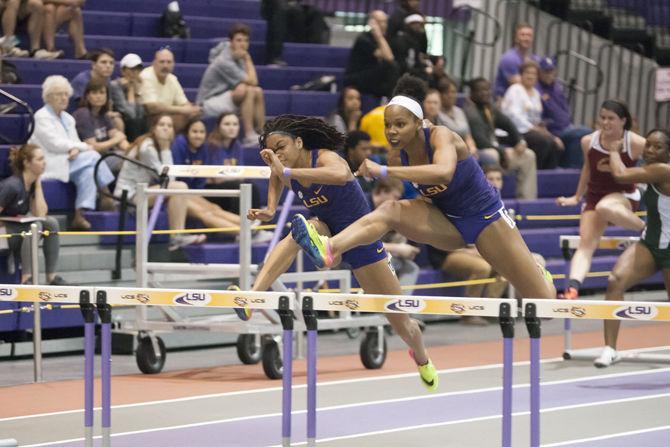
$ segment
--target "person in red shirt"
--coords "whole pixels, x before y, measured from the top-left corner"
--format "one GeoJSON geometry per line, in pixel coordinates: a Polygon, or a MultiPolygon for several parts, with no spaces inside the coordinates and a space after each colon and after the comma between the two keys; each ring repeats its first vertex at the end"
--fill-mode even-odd
{"type": "Polygon", "coordinates": [[[646,142],[645,138],[631,131],[632,118],[626,104],[616,100],[606,100],[601,106],[599,114],[599,130],[583,137],[580,143],[585,157],[576,193],[570,197],[559,197],[556,202],[562,206],[577,205],[584,198],[580,224],[580,242],[578,248],[572,257],[568,285],[559,298],[577,299],[579,289],[590,268],[593,255],[605,230],[609,223],[637,231],[642,231],[646,225],[634,212],[638,209],[640,194],[634,184],[620,184],[613,178],[610,164],[609,153],[612,147],[617,149],[626,168],[635,166],[642,153],[646,142]]]}

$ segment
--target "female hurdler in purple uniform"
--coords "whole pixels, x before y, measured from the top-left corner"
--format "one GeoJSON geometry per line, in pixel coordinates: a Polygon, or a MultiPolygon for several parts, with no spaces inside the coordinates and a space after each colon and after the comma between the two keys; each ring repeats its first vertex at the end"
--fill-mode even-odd
{"type": "Polygon", "coordinates": [[[426,94],[425,82],[406,74],[399,81],[393,98],[385,110],[385,134],[392,147],[387,168],[367,159],[359,168],[357,174],[369,177],[381,177],[390,176],[413,182],[422,197],[417,199],[388,202],[331,237],[320,235],[305,219],[293,218],[292,236],[319,267],[330,267],[340,255],[354,248],[376,240],[393,229],[416,242],[429,244],[442,249],[453,250],[467,244],[475,244],[481,255],[500,275],[504,277],[526,298],[553,298],[557,295],[549,274],[536,263],[515,225],[515,221],[508,216],[497,191],[489,185],[483,173],[462,139],[445,127],[435,126],[424,128],[421,104],[426,94]]]}
{"type": "MultiPolygon", "coordinates": [[[[284,186],[291,189],[316,218],[309,221],[313,231],[327,235],[336,234],[371,211],[363,192],[350,170],[347,162],[334,151],[344,145],[344,136],[320,119],[294,115],[282,115],[266,123],[260,140],[262,160],[271,168],[267,209],[251,209],[247,218],[268,221],[273,218],[284,186]]],[[[373,294],[402,295],[400,285],[390,265],[389,259],[381,241],[377,238],[359,246],[353,247],[342,254],[342,259],[352,267],[353,274],[365,292],[373,294]]],[[[419,325],[406,314],[386,314],[387,318],[397,333],[412,350],[423,383],[431,392],[438,388],[438,374],[425,349],[419,325]]],[[[278,277],[288,269],[300,250],[290,234],[278,244],[268,257],[256,279],[252,291],[266,291],[278,277]]],[[[243,320],[250,316],[247,309],[236,309],[243,320]]],[[[301,215],[302,221],[307,222],[301,215]]]]}

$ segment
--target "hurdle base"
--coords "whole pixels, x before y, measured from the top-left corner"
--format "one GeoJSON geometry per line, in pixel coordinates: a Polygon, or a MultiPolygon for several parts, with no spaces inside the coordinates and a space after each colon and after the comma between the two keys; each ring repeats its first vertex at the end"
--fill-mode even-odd
{"type": "Polygon", "coordinates": [[[111,447],[111,428],[109,427],[102,427],[101,431],[102,435],[102,447],[111,447]]]}
{"type": "MultiPolygon", "coordinates": [[[[670,364],[670,355],[666,354],[656,354],[643,352],[625,351],[620,351],[620,359],[617,363],[623,362],[636,363],[651,363],[670,364]]],[[[602,351],[602,348],[592,348],[588,349],[584,349],[565,351],[562,357],[567,360],[583,360],[592,361],[599,357],[602,351]]]]}
{"type": "MultiPolygon", "coordinates": [[[[93,447],[94,438],[92,437],[94,436],[93,427],[85,427],[85,447],[93,447]]],[[[3,445],[1,444],[0,444],[1,447],[3,445]]]]}

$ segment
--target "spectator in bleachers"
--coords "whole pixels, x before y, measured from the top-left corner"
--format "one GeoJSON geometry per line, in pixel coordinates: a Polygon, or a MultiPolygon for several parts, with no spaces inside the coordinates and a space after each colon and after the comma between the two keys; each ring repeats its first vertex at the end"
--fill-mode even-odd
{"type": "MultiPolygon", "coordinates": [[[[491,151],[491,149],[486,149],[479,151],[475,143],[464,111],[456,105],[458,95],[458,91],[456,83],[448,77],[444,75],[438,82],[438,90],[441,106],[436,119],[436,124],[445,126],[460,136],[467,145],[471,152],[483,165],[492,163],[490,155],[487,159],[487,151],[491,151]]],[[[493,157],[497,156],[496,152],[493,157]]]]}
{"type": "Polygon", "coordinates": [[[631,131],[632,117],[626,105],[618,100],[606,100],[601,106],[599,116],[599,125],[600,129],[582,138],[581,145],[584,156],[584,161],[576,193],[570,197],[558,197],[557,204],[563,206],[575,206],[585,199],[580,218],[580,238],[579,245],[571,260],[568,285],[561,295],[567,299],[577,299],[581,285],[590,269],[593,255],[599,244],[600,239],[609,223],[639,232],[645,228],[645,222],[633,213],[639,208],[640,193],[635,184],[618,183],[612,175],[610,164],[610,153],[615,147],[626,167],[636,166],[646,145],[645,138],[631,131]]]}
{"type": "Polygon", "coordinates": [[[368,24],[370,30],[362,33],[356,38],[350,54],[344,78],[344,86],[353,86],[362,94],[369,94],[379,97],[390,96],[399,76],[398,66],[388,41],[385,36],[388,20],[388,16],[382,11],[376,10],[369,13],[368,24]]]}
{"type": "Polygon", "coordinates": [[[266,56],[265,62],[269,65],[284,66],[288,64],[282,59],[283,45],[286,38],[287,32],[288,15],[290,10],[288,4],[288,0],[262,0],[261,5],[261,15],[267,22],[265,46],[266,56]]]}
{"type": "Polygon", "coordinates": [[[592,132],[590,128],[582,126],[575,126],[572,122],[570,107],[562,85],[556,79],[556,67],[554,61],[547,57],[540,61],[539,81],[537,87],[541,95],[543,109],[542,118],[549,132],[561,140],[565,148],[558,165],[567,168],[581,168],[583,159],[580,141],[582,137],[592,132]]]}
{"type": "Polygon", "coordinates": [[[359,129],[360,130],[366,133],[370,136],[372,145],[377,148],[387,149],[389,148],[389,144],[386,138],[384,128],[384,112],[385,106],[381,105],[373,109],[361,117],[359,129]]]}
{"type": "MultiPolygon", "coordinates": [[[[183,134],[177,136],[171,146],[173,164],[182,165],[208,165],[212,164],[209,157],[210,153],[207,143],[206,127],[202,120],[196,119],[187,124],[183,134]]],[[[240,227],[240,216],[225,210],[214,203],[201,196],[189,196],[187,203],[188,217],[200,220],[206,227],[213,228],[240,227]]],[[[191,189],[204,189],[208,180],[204,178],[179,178],[191,189]]],[[[265,231],[254,232],[253,242],[264,242],[272,238],[272,233],[265,231]]]]}
{"type": "Polygon", "coordinates": [[[229,41],[224,41],[210,52],[210,64],[205,71],[198,90],[197,102],[202,108],[205,117],[219,117],[222,113],[233,112],[240,113],[244,130],[244,144],[250,145],[258,143],[258,133],[262,128],[265,122],[265,105],[263,89],[259,87],[257,73],[252,59],[248,51],[249,47],[250,28],[244,24],[237,24],[229,31],[229,41]]]}
{"type": "Polygon", "coordinates": [[[362,116],[361,103],[361,95],[355,87],[345,87],[342,91],[338,100],[337,108],[326,118],[326,122],[333,126],[337,130],[341,133],[345,134],[357,130],[362,116]]]}
{"type": "MultiPolygon", "coordinates": [[[[161,172],[162,166],[173,164],[171,149],[171,145],[174,139],[174,128],[171,116],[166,114],[158,116],[154,124],[147,133],[136,140],[126,155],[152,168],[151,171],[128,161],[124,162],[115,186],[114,196],[121,197],[123,189],[127,191],[128,200],[134,203],[138,183],[148,183],[152,189],[160,186],[157,173],[161,172]]],[[[189,201],[191,197],[175,195],[167,197],[168,227],[173,230],[180,230],[185,228],[189,201]]],[[[174,251],[188,245],[201,243],[205,241],[205,236],[201,234],[174,234],[170,236],[169,250],[174,251]]],[[[165,185],[170,189],[189,189],[184,182],[171,180],[165,185]]],[[[155,196],[151,196],[148,201],[151,206],[155,200],[155,196]]]]}
{"type": "Polygon", "coordinates": [[[121,76],[113,81],[109,85],[109,93],[113,106],[114,110],[120,113],[124,126],[124,130],[130,142],[146,132],[147,124],[141,91],[142,89],[142,81],[140,74],[143,69],[142,60],[137,54],[129,53],[120,60],[121,76]]]}
{"type": "Polygon", "coordinates": [[[91,68],[83,71],[78,74],[70,81],[73,91],[73,95],[71,99],[73,106],[76,107],[79,103],[84,94],[84,91],[88,83],[92,80],[96,80],[108,85],[111,79],[112,74],[114,70],[115,59],[113,50],[105,48],[92,52],[90,57],[91,63],[91,68]]]}
{"type": "Polygon", "coordinates": [[[427,41],[424,27],[425,23],[424,17],[420,14],[411,14],[404,19],[404,28],[393,38],[389,40],[396,62],[399,68],[399,75],[407,73],[428,81],[432,73],[432,64],[427,54],[427,41]]]}
{"type": "MultiPolygon", "coordinates": [[[[385,249],[392,255],[391,260],[391,264],[401,285],[406,286],[415,285],[418,279],[420,268],[413,260],[420,251],[419,247],[409,244],[407,238],[401,234],[395,231],[391,231],[381,238],[385,249]]],[[[375,183],[371,196],[373,208],[377,208],[387,201],[396,201],[402,198],[404,191],[404,187],[403,182],[395,178],[382,178],[375,183]]],[[[412,291],[405,291],[406,294],[411,295],[412,291]]]]}
{"type": "Polygon", "coordinates": [[[421,14],[420,7],[421,0],[399,0],[399,6],[393,12],[388,20],[388,29],[386,32],[387,38],[390,40],[394,38],[403,30],[405,23],[404,21],[407,16],[414,14],[421,14]]]}
{"type": "MultiPolygon", "coordinates": [[[[207,142],[209,149],[210,165],[236,166],[240,163],[238,158],[241,154],[242,146],[239,140],[240,126],[240,121],[238,116],[233,113],[223,113],[218,119],[215,127],[208,136],[207,142]]],[[[215,203],[223,209],[239,215],[240,211],[238,198],[221,197],[206,197],[209,201],[215,203]]],[[[238,189],[242,181],[209,178],[205,189],[238,189]]],[[[252,187],[252,208],[258,208],[261,206],[259,189],[255,183],[251,183],[252,187]]]]}
{"type": "Polygon", "coordinates": [[[532,61],[539,62],[539,57],[532,53],[532,49],[534,36],[534,31],[531,25],[527,23],[520,23],[515,26],[514,46],[503,54],[498,64],[495,84],[494,95],[496,99],[501,98],[505,93],[510,85],[517,83],[521,81],[520,68],[526,62],[532,61]]]}
{"type": "Polygon", "coordinates": [[[84,40],[84,27],[82,10],[85,0],[42,0],[44,4],[44,16],[43,37],[46,49],[51,52],[58,52],[55,43],[55,37],[56,33],[60,27],[67,23],[68,28],[68,32],[74,48],[74,56],[78,59],[83,59],[87,57],[87,51],[84,40]]]}
{"type": "Polygon", "coordinates": [[[504,164],[508,170],[515,172],[517,183],[516,197],[522,199],[532,199],[537,198],[537,178],[536,157],[534,152],[528,148],[512,121],[493,104],[492,99],[490,82],[483,78],[476,78],[470,82],[470,100],[464,108],[475,143],[481,154],[484,154],[497,164],[504,164]],[[503,142],[507,147],[499,142],[496,132],[497,128],[508,134],[503,142]]]}
{"type": "MultiPolygon", "coordinates": [[[[79,138],[102,155],[110,152],[125,154],[130,146],[125,134],[116,128],[110,116],[110,101],[106,84],[99,80],[92,80],[87,85],[83,93],[79,108],[73,113],[79,138]]],[[[109,157],[105,160],[114,173],[118,173],[121,167],[121,159],[114,157],[109,157]]]]}
{"type": "MultiPolygon", "coordinates": [[[[345,141],[344,158],[347,162],[352,172],[356,172],[363,161],[372,155],[372,147],[370,135],[363,131],[356,130],[348,133],[345,141]]],[[[374,179],[361,176],[355,176],[358,182],[364,192],[369,193],[372,189],[375,183],[374,179]]]]}
{"type": "Polygon", "coordinates": [[[54,51],[48,51],[41,48],[41,40],[43,27],[44,11],[44,6],[41,0],[4,0],[0,2],[0,12],[2,15],[2,25],[3,35],[0,39],[0,49],[3,55],[10,57],[33,57],[37,59],[54,59],[62,56],[62,52],[54,51]],[[22,49],[17,46],[19,41],[15,34],[18,21],[22,21],[27,19],[27,32],[29,37],[30,51],[22,49]]]}
{"type": "Polygon", "coordinates": [[[542,121],[542,104],[540,92],[535,88],[538,78],[538,65],[534,62],[525,62],[521,68],[521,81],[510,86],[506,92],[501,103],[501,109],[511,120],[527,142],[529,147],[536,153],[537,169],[556,169],[559,153],[565,149],[560,138],[554,136],[547,130],[542,121]]]}
{"type": "MultiPolygon", "coordinates": [[[[74,117],[66,112],[72,89],[67,79],[59,75],[53,75],[46,78],[42,85],[42,95],[45,105],[36,112],[34,132],[29,142],[38,146],[44,150],[47,164],[44,178],[51,178],[65,182],[72,182],[76,188],[75,211],[71,226],[74,229],[90,230],[91,225],[83,215],[83,210],[96,210],[97,187],[93,174],[95,165],[100,158],[100,154],[93,149],[89,144],[82,142],[78,136],[74,117]]],[[[105,193],[109,184],[113,182],[114,176],[106,164],[102,163],[99,168],[97,181],[105,193]]],[[[114,206],[113,199],[102,197],[100,209],[108,209],[114,206]]]]}
{"type": "MultiPolygon", "coordinates": [[[[0,182],[0,216],[7,217],[33,216],[39,218],[34,221],[39,232],[50,231],[50,235],[43,239],[42,247],[45,259],[46,280],[49,285],[63,285],[67,283],[62,278],[56,274],[59,250],[59,222],[53,217],[48,215],[48,206],[45,200],[42,183],[42,176],[45,172],[46,162],[43,150],[36,145],[26,144],[18,148],[12,148],[10,155],[10,161],[14,174],[0,182]]],[[[31,272],[31,248],[30,239],[19,237],[11,237],[8,242],[10,252],[15,260],[20,258],[22,266],[21,284],[32,283],[31,272]]],[[[29,232],[32,221],[22,222],[4,221],[6,232],[10,234],[29,232]]],[[[13,266],[8,259],[8,267],[11,271],[13,266]]]]}
{"type": "Polygon", "coordinates": [[[141,73],[141,94],[145,109],[151,121],[155,121],[162,114],[168,114],[172,117],[175,131],[181,131],[190,120],[201,115],[201,108],[189,102],[177,77],[173,74],[175,61],[173,53],[167,48],[162,48],[155,53],[152,65],[144,69],[141,73]]]}

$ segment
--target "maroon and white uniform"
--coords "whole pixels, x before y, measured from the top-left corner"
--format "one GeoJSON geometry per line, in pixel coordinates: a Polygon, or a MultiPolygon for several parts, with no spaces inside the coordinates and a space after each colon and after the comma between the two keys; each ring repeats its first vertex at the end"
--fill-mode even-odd
{"type": "MultiPolygon", "coordinates": [[[[590,177],[585,198],[585,205],[582,211],[594,210],[597,203],[605,196],[612,193],[621,193],[628,198],[634,211],[639,208],[640,194],[635,184],[625,184],[619,183],[612,177],[609,159],[609,151],[601,146],[600,139],[601,133],[599,130],[594,132],[591,138],[587,155],[590,169],[590,177]]],[[[621,152],[621,159],[626,167],[633,167],[637,165],[637,160],[632,159],[632,154],[631,135],[629,131],[624,131],[623,142],[623,146],[621,152]]]]}

